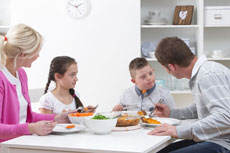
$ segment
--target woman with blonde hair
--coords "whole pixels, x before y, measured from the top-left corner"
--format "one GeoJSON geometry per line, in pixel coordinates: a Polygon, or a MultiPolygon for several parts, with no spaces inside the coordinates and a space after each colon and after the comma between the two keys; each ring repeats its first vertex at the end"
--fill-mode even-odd
{"type": "Polygon", "coordinates": [[[30,27],[26,25],[22,24],[18,24],[10,29],[6,35],[7,36],[0,36],[0,52],[1,56],[0,85],[0,142],[2,142],[19,136],[26,135],[34,134],[41,135],[46,135],[52,132],[52,130],[56,124],[56,122],[60,122],[65,123],[69,122],[67,112],[56,115],[54,114],[41,114],[33,112],[32,113],[31,104],[28,92],[27,76],[25,70],[21,67],[25,67],[29,68],[34,61],[39,57],[39,53],[42,46],[43,37],[36,31],[30,27]]]}

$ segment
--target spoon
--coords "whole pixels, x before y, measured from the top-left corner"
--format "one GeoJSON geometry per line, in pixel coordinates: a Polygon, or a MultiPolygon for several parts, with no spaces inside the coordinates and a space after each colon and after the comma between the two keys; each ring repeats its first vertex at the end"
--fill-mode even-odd
{"type": "Polygon", "coordinates": [[[114,117],[112,117],[112,119],[121,117],[123,115],[120,114],[114,117]]]}

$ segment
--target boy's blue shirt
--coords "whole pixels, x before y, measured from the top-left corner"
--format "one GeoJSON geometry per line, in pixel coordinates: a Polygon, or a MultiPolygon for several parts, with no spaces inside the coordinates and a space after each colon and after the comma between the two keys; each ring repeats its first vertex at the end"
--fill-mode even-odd
{"type": "Polygon", "coordinates": [[[133,86],[126,89],[121,96],[119,104],[123,106],[125,108],[130,111],[137,111],[141,110],[150,111],[153,109],[155,103],[156,103],[161,99],[165,100],[164,101],[163,103],[168,105],[170,109],[174,108],[175,107],[175,103],[173,98],[171,95],[169,90],[160,86],[154,85],[151,89],[147,90],[143,96],[143,94],[141,90],[139,90],[137,86],[133,86]]]}
{"type": "Polygon", "coordinates": [[[143,100],[144,96],[147,96],[151,94],[154,90],[156,86],[156,84],[154,84],[154,86],[146,91],[147,95],[144,95],[140,89],[135,85],[135,90],[138,96],[140,96],[140,94],[143,100]]]}

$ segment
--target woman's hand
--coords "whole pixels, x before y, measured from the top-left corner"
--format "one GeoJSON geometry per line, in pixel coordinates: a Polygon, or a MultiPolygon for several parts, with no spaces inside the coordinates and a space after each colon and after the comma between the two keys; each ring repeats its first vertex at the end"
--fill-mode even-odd
{"type": "Polygon", "coordinates": [[[170,115],[170,111],[169,107],[165,104],[156,103],[155,106],[154,115],[158,116],[159,117],[169,117],[170,115]]]}
{"type": "Polygon", "coordinates": [[[112,111],[122,111],[123,110],[123,106],[121,105],[117,105],[115,106],[114,106],[112,111]]]}
{"type": "Polygon", "coordinates": [[[64,111],[61,113],[56,115],[54,119],[55,122],[60,123],[70,123],[68,116],[68,114],[72,114],[77,112],[79,110],[73,110],[71,111],[64,111]]]}
{"type": "Polygon", "coordinates": [[[28,128],[31,134],[36,134],[42,136],[47,135],[53,131],[51,130],[55,127],[56,123],[57,122],[49,121],[41,121],[34,123],[30,123],[28,126],[28,128]]]}

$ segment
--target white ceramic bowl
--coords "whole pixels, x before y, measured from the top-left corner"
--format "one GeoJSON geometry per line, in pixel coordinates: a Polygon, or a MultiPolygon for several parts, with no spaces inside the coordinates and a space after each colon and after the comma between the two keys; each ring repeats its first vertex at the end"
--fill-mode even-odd
{"type": "Polygon", "coordinates": [[[117,118],[111,119],[107,119],[101,120],[95,119],[89,118],[91,119],[87,119],[85,120],[86,126],[96,134],[109,134],[115,127],[117,123],[117,118]]]}
{"type": "Polygon", "coordinates": [[[86,118],[87,119],[88,119],[92,117],[93,116],[88,116],[82,117],[72,116],[68,115],[68,117],[71,123],[74,124],[80,124],[85,125],[86,118]]]}
{"type": "Polygon", "coordinates": [[[155,58],[155,52],[149,52],[149,57],[154,58],[155,58]]]}

